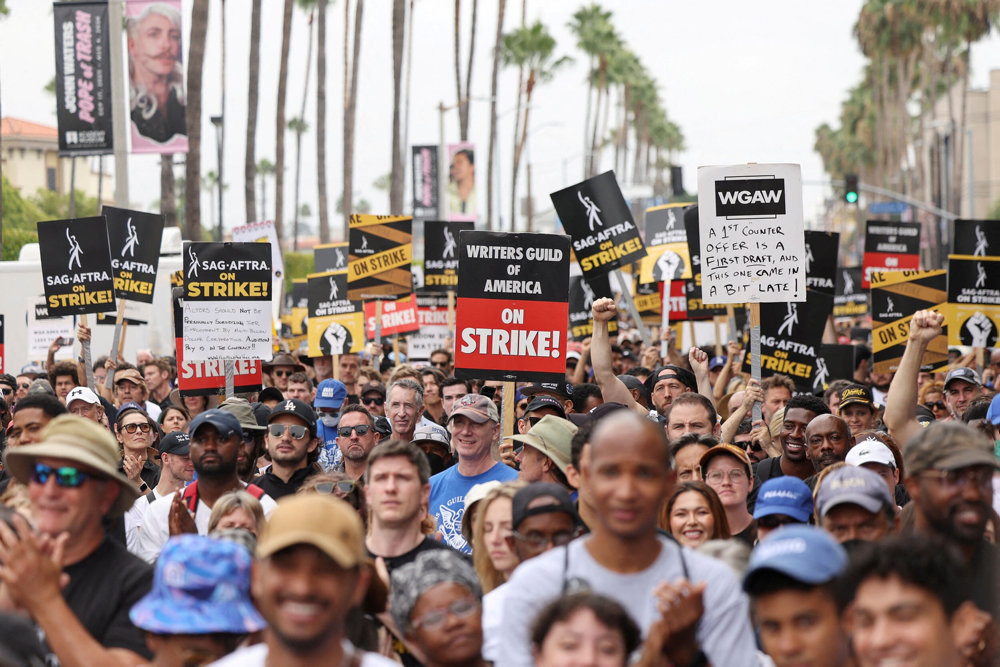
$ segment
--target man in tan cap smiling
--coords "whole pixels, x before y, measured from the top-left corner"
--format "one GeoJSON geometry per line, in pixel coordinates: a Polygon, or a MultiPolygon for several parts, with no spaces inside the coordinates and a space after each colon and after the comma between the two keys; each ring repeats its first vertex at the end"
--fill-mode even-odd
{"type": "Polygon", "coordinates": [[[36,533],[19,517],[15,518],[16,531],[0,521],[0,578],[3,594],[0,600],[10,600],[21,609],[27,611],[44,634],[53,658],[65,665],[136,664],[150,657],[143,635],[128,618],[129,609],[149,590],[153,577],[149,567],[104,533],[103,519],[119,517],[137,498],[140,492],[118,469],[118,448],[113,436],[94,421],[66,414],[51,421],[42,434],[42,441],[7,451],[6,463],[14,479],[28,487],[36,533]]]}
{"type": "Polygon", "coordinates": [[[571,462],[571,442],[578,429],[572,422],[553,415],[545,415],[525,433],[508,437],[515,442],[515,460],[519,467],[519,479],[528,482],[555,482],[570,490],[565,473],[567,467],[571,462]]]}

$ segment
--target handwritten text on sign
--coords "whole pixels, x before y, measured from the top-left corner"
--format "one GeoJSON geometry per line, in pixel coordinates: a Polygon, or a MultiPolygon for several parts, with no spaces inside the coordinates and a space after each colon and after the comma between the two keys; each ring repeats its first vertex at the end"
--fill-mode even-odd
{"type": "Polygon", "coordinates": [[[183,340],[183,354],[185,359],[194,360],[225,359],[267,359],[271,353],[271,310],[269,301],[198,302],[187,300],[184,307],[183,340]],[[223,330],[240,333],[220,336],[220,326],[223,330]]]}

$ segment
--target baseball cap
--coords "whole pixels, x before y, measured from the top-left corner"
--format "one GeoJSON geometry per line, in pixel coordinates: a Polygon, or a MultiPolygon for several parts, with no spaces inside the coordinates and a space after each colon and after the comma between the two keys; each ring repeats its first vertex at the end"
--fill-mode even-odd
{"type": "Polygon", "coordinates": [[[512,527],[516,530],[523,520],[532,516],[557,512],[566,512],[575,522],[579,523],[579,519],[568,492],[562,485],[550,482],[534,482],[517,491],[512,500],[512,527]],[[552,502],[529,508],[530,503],[539,498],[548,498],[552,502]]]}
{"type": "Polygon", "coordinates": [[[852,384],[842,390],[840,400],[838,407],[841,409],[850,404],[860,404],[874,410],[872,394],[869,388],[859,384],[852,384]]]}
{"type": "Polygon", "coordinates": [[[859,466],[868,463],[876,463],[888,466],[894,469],[897,467],[895,458],[891,450],[882,442],[874,438],[869,438],[859,442],[849,450],[844,461],[849,465],[854,466],[859,466]]]}
{"type": "Polygon", "coordinates": [[[843,547],[826,531],[810,525],[788,525],[770,534],[758,543],[751,554],[743,581],[743,589],[748,591],[759,572],[774,571],[806,584],[817,585],[829,582],[844,572],[848,563],[848,556],[843,547]]]}
{"type": "Polygon", "coordinates": [[[928,469],[955,470],[976,465],[987,465],[1000,469],[1000,464],[995,457],[993,444],[980,433],[963,423],[955,422],[937,422],[929,426],[907,442],[903,450],[904,467],[908,476],[914,476],[928,469]]]}
{"type": "Polygon", "coordinates": [[[279,401],[285,400],[281,391],[274,387],[269,386],[264,388],[258,395],[258,399],[261,403],[272,400],[279,401]]]}
{"type": "Polygon", "coordinates": [[[724,367],[727,362],[727,358],[724,356],[715,356],[710,359],[708,364],[709,370],[714,370],[717,368],[724,367]]]}
{"type": "Polygon", "coordinates": [[[273,407],[267,421],[268,425],[277,417],[287,414],[296,416],[304,422],[313,435],[316,431],[316,425],[315,414],[310,406],[304,402],[298,399],[287,399],[273,407]]]}
{"type": "Polygon", "coordinates": [[[644,383],[635,376],[626,374],[616,376],[623,383],[630,392],[637,389],[640,391],[640,395],[646,400],[648,401],[649,397],[648,391],[644,383]]]}
{"type": "Polygon", "coordinates": [[[235,543],[196,535],[181,535],[167,541],[156,563],[152,589],[130,609],[129,617],[137,627],[155,634],[200,634],[219,633],[246,634],[262,630],[267,624],[257,611],[250,597],[251,556],[246,550],[235,543]]]}
{"type": "Polygon", "coordinates": [[[436,424],[424,423],[420,423],[414,431],[411,441],[415,443],[425,441],[431,441],[442,445],[447,448],[450,448],[450,438],[446,429],[436,424]]]}
{"type": "Polygon", "coordinates": [[[387,393],[384,384],[377,382],[368,382],[362,386],[357,395],[362,396],[373,391],[380,394],[384,399],[387,395],[387,393]]]}
{"type": "Polygon", "coordinates": [[[243,430],[260,431],[266,430],[266,427],[259,425],[255,415],[254,409],[246,399],[234,396],[227,399],[220,404],[218,409],[228,412],[236,416],[243,430]]]}
{"type": "Polygon", "coordinates": [[[332,379],[326,379],[321,382],[317,388],[314,404],[316,408],[340,408],[346,398],[347,394],[346,386],[338,380],[332,379]]]}
{"type": "Polygon", "coordinates": [[[82,400],[87,403],[93,405],[100,405],[101,403],[98,397],[90,388],[82,386],[77,386],[68,393],[66,399],[67,408],[74,400],[82,400]]]}
{"type": "Polygon", "coordinates": [[[525,410],[525,414],[544,408],[550,408],[556,410],[560,417],[565,417],[565,410],[562,403],[551,397],[543,395],[536,395],[528,403],[525,410]]]}
{"type": "Polygon", "coordinates": [[[139,386],[146,387],[144,378],[137,369],[130,368],[128,369],[119,370],[114,373],[114,384],[116,385],[122,381],[129,381],[139,386]]]}
{"type": "Polygon", "coordinates": [[[894,509],[895,504],[882,477],[868,468],[846,465],[834,469],[823,476],[816,491],[815,501],[816,509],[820,519],[824,518],[832,508],[842,504],[855,504],[872,513],[877,513],[886,507],[894,509]]]}
{"type": "Polygon", "coordinates": [[[573,387],[570,383],[561,382],[557,383],[534,383],[527,387],[522,388],[521,392],[523,396],[531,396],[538,393],[545,392],[550,392],[567,399],[571,399],[573,387]]]}
{"type": "Polygon", "coordinates": [[[689,370],[673,365],[665,365],[654,370],[654,372],[648,376],[644,382],[648,396],[652,396],[653,391],[656,385],[659,381],[672,378],[677,380],[683,385],[692,391],[697,391],[697,381],[694,373],[689,370]]]}
{"type": "Polygon", "coordinates": [[[343,568],[352,568],[365,563],[364,530],[359,515],[348,503],[331,495],[310,493],[285,496],[279,500],[263,530],[257,546],[257,556],[263,559],[291,546],[306,544],[315,547],[327,555],[343,568]]]}
{"type": "Polygon", "coordinates": [[[510,436],[507,438],[533,447],[553,461],[560,471],[565,474],[567,466],[571,463],[571,442],[578,429],[573,423],[565,419],[552,415],[547,415],[530,428],[527,433],[510,436]]]}
{"type": "Polygon", "coordinates": [[[813,500],[811,490],[801,479],[793,476],[783,476],[765,481],[760,487],[753,515],[754,519],[775,514],[784,514],[804,523],[808,522],[813,512],[813,500]]]}
{"type": "Polygon", "coordinates": [[[192,421],[189,426],[188,431],[189,435],[193,436],[203,424],[209,424],[216,428],[222,437],[227,437],[234,434],[242,438],[243,432],[239,421],[236,416],[229,412],[216,408],[199,413],[192,421]]]}
{"type": "Polygon", "coordinates": [[[567,360],[571,359],[578,360],[581,358],[580,352],[571,350],[572,351],[567,351],[566,356],[567,360]]]}
{"type": "MultiPolygon", "coordinates": [[[[986,420],[993,425],[1000,423],[1000,392],[993,397],[993,398],[987,411],[986,420]]],[[[67,398],[67,405],[69,401],[67,398]]]]}
{"type": "Polygon", "coordinates": [[[452,411],[449,417],[449,422],[454,419],[457,415],[462,415],[470,419],[476,423],[483,423],[489,420],[499,423],[499,414],[495,402],[489,397],[479,394],[466,394],[456,400],[453,404],[452,411]]]}
{"type": "Polygon", "coordinates": [[[753,477],[750,460],[744,449],[728,443],[720,443],[707,450],[702,456],[699,464],[704,474],[704,472],[709,462],[714,458],[720,455],[728,455],[738,459],[745,468],[749,479],[753,477]]]}
{"type": "Polygon", "coordinates": [[[467,543],[472,545],[472,530],[471,521],[472,514],[471,510],[475,504],[484,499],[492,489],[501,486],[501,482],[497,480],[492,480],[474,485],[466,494],[464,501],[464,510],[461,521],[461,532],[467,543]]]}
{"type": "Polygon", "coordinates": [[[961,380],[977,386],[982,386],[982,382],[980,376],[974,369],[966,367],[961,367],[950,370],[946,377],[944,385],[946,390],[952,382],[961,380]]]}
{"type": "Polygon", "coordinates": [[[932,411],[922,405],[916,405],[916,419],[920,425],[920,426],[925,428],[930,424],[936,421],[936,419],[932,411]]]}
{"type": "Polygon", "coordinates": [[[157,448],[160,454],[174,454],[183,456],[189,454],[190,442],[190,437],[187,433],[180,431],[175,431],[164,436],[160,441],[157,448]]]}
{"type": "Polygon", "coordinates": [[[385,416],[379,415],[373,415],[374,424],[374,428],[381,438],[388,437],[392,432],[392,427],[390,421],[385,416]]]}

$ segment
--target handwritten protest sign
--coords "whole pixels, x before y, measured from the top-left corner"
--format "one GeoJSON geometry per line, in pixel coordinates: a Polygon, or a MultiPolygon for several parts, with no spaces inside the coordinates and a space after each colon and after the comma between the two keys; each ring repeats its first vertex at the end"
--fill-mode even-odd
{"type": "Polygon", "coordinates": [[[915,270],[919,269],[920,223],[911,222],[868,221],[865,232],[865,241],[862,265],[863,269],[862,286],[865,290],[870,287],[869,275],[872,271],[915,270]]]}
{"type": "Polygon", "coordinates": [[[106,223],[102,216],[64,220],[43,221],[37,223],[44,288],[50,317],[57,316],[114,311],[116,307],[113,275],[106,223]]]}

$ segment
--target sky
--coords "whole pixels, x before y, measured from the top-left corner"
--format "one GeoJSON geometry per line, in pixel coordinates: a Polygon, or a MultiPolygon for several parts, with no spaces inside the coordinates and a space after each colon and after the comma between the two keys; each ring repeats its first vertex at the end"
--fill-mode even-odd
{"type": "MultiPolygon", "coordinates": [[[[683,131],[687,149],[677,156],[688,192],[695,190],[698,166],[747,163],[786,162],[802,165],[806,224],[823,229],[822,201],[833,194],[814,148],[815,129],[824,122],[837,126],[841,102],[860,79],[864,61],[852,33],[862,0],[807,2],[796,0],[698,0],[602,0],[620,34],[657,81],[668,115],[683,131]]],[[[575,61],[537,89],[532,106],[529,147],[536,212],[552,209],[547,194],[582,180],[587,60],[566,25],[583,2],[576,0],[528,0],[527,21],[541,20],[557,40],[557,54],[571,56],[575,61]]],[[[390,170],[392,107],[391,1],[369,0],[364,7],[355,160],[355,194],[371,202],[373,213],[388,212],[388,195],[372,185],[390,170]]],[[[37,0],[7,0],[11,15],[0,21],[0,91],[3,115],[55,125],[55,98],[42,89],[55,73],[51,4],[37,0]]],[[[438,104],[455,104],[453,25],[454,3],[449,0],[415,0],[408,140],[412,145],[440,143],[438,104]]],[[[249,0],[226,2],[225,86],[226,99],[224,223],[227,229],[244,224],[243,173],[249,43],[249,0]]],[[[480,0],[473,71],[470,140],[477,145],[477,181],[480,215],[485,215],[491,52],[496,26],[497,0],[480,0]]],[[[341,190],[344,0],[331,0],[328,11],[327,141],[328,193],[331,210],[341,190]]],[[[257,157],[274,161],[276,92],[281,36],[281,1],[264,0],[257,157]]],[[[202,171],[215,170],[215,134],[208,117],[221,112],[221,2],[212,1],[204,65],[202,171]]],[[[509,224],[511,170],[517,71],[502,70],[498,95],[500,203],[505,225],[509,224]]],[[[297,8],[293,20],[286,117],[298,116],[303,102],[308,39],[307,16],[297,8]]],[[[155,210],[159,201],[159,157],[129,156],[130,201],[134,208],[155,210]]],[[[301,201],[317,212],[315,165],[315,65],[306,94],[306,119],[311,130],[303,138],[301,201]]],[[[1000,38],[993,36],[973,49],[973,86],[986,87],[990,68],[1000,66],[1000,38]]],[[[291,217],[295,171],[294,134],[286,134],[286,222],[291,217]]],[[[459,141],[457,111],[444,117],[445,143],[459,141]]],[[[506,31],[520,23],[520,2],[507,2],[506,31]]],[[[469,0],[463,3],[462,54],[468,49],[469,0]]],[[[203,193],[202,210],[206,227],[211,222],[209,193],[203,193]]],[[[269,216],[273,215],[274,182],[267,184],[269,216]]],[[[331,229],[340,234],[341,217],[331,215],[331,229]]],[[[182,1],[183,15],[190,17],[191,0],[182,1]]]]}

